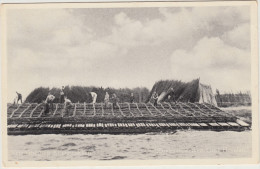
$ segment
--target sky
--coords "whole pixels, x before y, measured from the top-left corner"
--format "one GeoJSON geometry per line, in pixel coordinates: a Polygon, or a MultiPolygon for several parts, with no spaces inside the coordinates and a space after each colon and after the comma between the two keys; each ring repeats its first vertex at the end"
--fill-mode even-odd
{"type": "Polygon", "coordinates": [[[64,85],[73,85],[123,88],[146,87],[150,90],[156,81],[168,79],[180,80],[186,82],[200,77],[201,83],[211,85],[214,91],[217,87],[222,92],[250,91],[250,56],[250,8],[246,6],[222,7],[186,7],[150,8],[96,8],[88,9],[84,8],[48,9],[7,9],[7,46],[8,100],[13,100],[16,91],[22,93],[25,98],[33,89],[41,86],[46,87],[60,87],[64,85]]]}

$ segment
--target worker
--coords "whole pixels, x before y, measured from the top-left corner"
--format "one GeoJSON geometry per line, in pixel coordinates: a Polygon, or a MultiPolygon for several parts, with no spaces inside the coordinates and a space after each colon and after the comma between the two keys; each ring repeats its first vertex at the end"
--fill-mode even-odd
{"type": "Polygon", "coordinates": [[[73,105],[70,99],[67,98],[67,96],[64,97],[64,102],[65,114],[68,114],[69,116],[69,111],[73,106],[73,105]]]}
{"type": "Polygon", "coordinates": [[[90,92],[92,99],[92,104],[94,105],[96,103],[97,95],[95,92],[90,92]]]}
{"type": "Polygon", "coordinates": [[[51,107],[52,112],[54,108],[53,103],[53,102],[55,98],[56,97],[49,92],[47,97],[45,101],[46,105],[46,107],[45,112],[46,110],[45,114],[47,114],[49,111],[49,107],[51,107]]]}
{"type": "Polygon", "coordinates": [[[130,103],[134,103],[134,94],[132,92],[130,98],[130,103]]]}
{"type": "Polygon", "coordinates": [[[14,106],[16,103],[18,98],[17,95],[14,99],[13,104],[14,106]]]}
{"type": "Polygon", "coordinates": [[[60,93],[60,103],[64,103],[64,86],[62,86],[60,93]]]}
{"type": "Polygon", "coordinates": [[[183,98],[184,100],[183,96],[179,96],[179,97],[176,102],[183,102],[184,101],[183,98]]]}
{"type": "Polygon", "coordinates": [[[119,108],[120,107],[118,102],[119,100],[119,99],[116,95],[114,92],[111,99],[113,104],[113,109],[116,109],[117,106],[119,108]]]}
{"type": "Polygon", "coordinates": [[[158,97],[159,99],[157,92],[155,90],[153,94],[154,105],[156,108],[158,101],[158,97]]]}
{"type": "Polygon", "coordinates": [[[104,100],[105,106],[105,108],[108,108],[109,99],[109,95],[108,92],[106,92],[104,100]]]}
{"type": "Polygon", "coordinates": [[[170,103],[171,101],[171,95],[168,95],[168,96],[165,101],[170,103]]]}
{"type": "Polygon", "coordinates": [[[169,102],[172,101],[174,101],[176,104],[175,93],[175,92],[173,88],[170,88],[168,92],[168,98],[167,98],[169,102]],[[170,100],[168,99],[170,96],[170,100]]]}
{"type": "Polygon", "coordinates": [[[20,99],[21,103],[22,105],[22,95],[16,91],[17,95],[17,105],[20,99]]]}

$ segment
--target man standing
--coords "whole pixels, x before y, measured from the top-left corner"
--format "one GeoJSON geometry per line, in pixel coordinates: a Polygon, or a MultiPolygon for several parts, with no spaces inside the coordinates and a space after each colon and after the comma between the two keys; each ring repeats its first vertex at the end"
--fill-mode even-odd
{"type": "Polygon", "coordinates": [[[14,106],[17,102],[18,97],[16,96],[14,99],[13,104],[14,106]]]}
{"type": "Polygon", "coordinates": [[[104,100],[105,106],[105,108],[108,108],[109,99],[109,95],[108,92],[106,92],[104,100]]]}
{"type": "Polygon", "coordinates": [[[68,114],[69,116],[69,111],[73,106],[72,102],[70,101],[72,100],[70,100],[65,96],[64,102],[65,106],[65,114],[68,114]]]}
{"type": "Polygon", "coordinates": [[[17,100],[17,105],[19,100],[20,100],[22,105],[22,95],[16,91],[18,99],[17,100]]]}
{"type": "Polygon", "coordinates": [[[132,92],[130,98],[130,103],[134,103],[134,94],[132,92]]]}
{"type": "Polygon", "coordinates": [[[167,99],[166,97],[166,102],[169,102],[170,104],[171,100],[171,95],[168,95],[167,99]]]}
{"type": "Polygon", "coordinates": [[[60,93],[60,103],[64,103],[64,86],[62,86],[60,93]]]}
{"type": "Polygon", "coordinates": [[[45,113],[46,115],[49,111],[49,107],[51,107],[52,112],[54,108],[53,103],[53,102],[55,98],[56,97],[49,92],[47,97],[45,101],[46,105],[45,113]]]}
{"type": "Polygon", "coordinates": [[[113,109],[117,108],[116,107],[117,105],[118,109],[120,107],[118,102],[119,100],[120,99],[116,96],[115,92],[112,96],[111,100],[112,100],[113,105],[113,109]]]}
{"type": "Polygon", "coordinates": [[[157,107],[158,97],[159,99],[157,92],[155,90],[153,94],[154,106],[157,107]]]}
{"type": "Polygon", "coordinates": [[[175,93],[175,92],[173,88],[170,88],[168,92],[168,101],[174,101],[176,104],[175,93]],[[169,98],[170,98],[170,99],[169,100],[169,98]]]}
{"type": "Polygon", "coordinates": [[[92,104],[95,104],[96,103],[97,95],[95,92],[90,92],[90,93],[92,97],[92,104]]]}

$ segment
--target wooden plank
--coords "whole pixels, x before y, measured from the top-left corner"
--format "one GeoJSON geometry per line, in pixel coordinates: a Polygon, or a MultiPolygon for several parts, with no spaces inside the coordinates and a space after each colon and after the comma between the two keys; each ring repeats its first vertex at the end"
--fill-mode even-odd
{"type": "Polygon", "coordinates": [[[190,126],[186,123],[178,123],[181,127],[185,127],[190,126]]]}
{"type": "Polygon", "coordinates": [[[144,124],[148,127],[150,127],[150,123],[146,123],[144,124]]]}
{"type": "Polygon", "coordinates": [[[32,124],[27,127],[29,128],[32,129],[30,128],[35,128],[36,125],[34,124],[32,124]]]}
{"type": "Polygon", "coordinates": [[[13,125],[8,125],[8,128],[15,128],[19,125],[15,124],[11,124],[13,125]]]}
{"type": "Polygon", "coordinates": [[[237,119],[236,122],[240,125],[244,127],[248,127],[251,126],[247,123],[239,119],[237,119]]]}
{"type": "Polygon", "coordinates": [[[160,127],[164,127],[163,123],[158,123],[156,124],[160,127]]]}
{"type": "Polygon", "coordinates": [[[205,123],[198,123],[199,125],[203,127],[207,127],[208,125],[205,123]]]}
{"type": "Polygon", "coordinates": [[[149,123],[150,127],[154,127],[154,124],[153,123],[149,123]]]}
{"type": "Polygon", "coordinates": [[[53,128],[54,125],[53,124],[49,124],[48,127],[49,128],[53,128]]]}
{"type": "Polygon", "coordinates": [[[190,126],[195,127],[200,127],[200,125],[196,123],[190,123],[189,122],[190,126]]]}
{"type": "Polygon", "coordinates": [[[158,123],[154,123],[155,127],[160,127],[160,125],[158,123]]]}
{"type": "Polygon", "coordinates": [[[230,126],[235,126],[236,127],[240,126],[240,125],[234,122],[228,122],[228,124],[232,125],[230,126]]]}
{"type": "Polygon", "coordinates": [[[159,123],[158,122],[159,126],[166,127],[168,126],[164,123],[159,123]]]}
{"type": "Polygon", "coordinates": [[[210,126],[219,127],[220,125],[216,123],[208,123],[210,126]]]}
{"type": "Polygon", "coordinates": [[[75,117],[77,108],[77,103],[75,103],[74,108],[73,114],[72,117],[75,117]]]}
{"type": "Polygon", "coordinates": [[[47,124],[43,124],[39,127],[41,128],[45,128],[49,125],[47,124]]]}
{"type": "Polygon", "coordinates": [[[43,124],[38,124],[34,127],[38,128],[43,124]]]}
{"type": "Polygon", "coordinates": [[[115,116],[114,109],[113,110],[113,105],[111,103],[111,107],[112,115],[115,116]]]}
{"type": "Polygon", "coordinates": [[[143,127],[146,127],[146,124],[145,123],[141,123],[142,128],[143,127]]]}
{"type": "Polygon", "coordinates": [[[152,128],[153,127],[157,127],[158,126],[154,123],[151,123],[152,128]]]}
{"type": "Polygon", "coordinates": [[[103,103],[101,103],[101,105],[102,115],[100,116],[104,116],[104,112],[103,103]]]}
{"type": "Polygon", "coordinates": [[[218,122],[218,124],[224,127],[228,127],[231,126],[227,123],[222,122],[218,122]]]}
{"type": "Polygon", "coordinates": [[[147,126],[143,123],[139,123],[140,125],[140,127],[145,127],[147,126]]]}
{"type": "Polygon", "coordinates": [[[172,127],[174,127],[178,126],[176,123],[167,123],[172,127]]]}
{"type": "Polygon", "coordinates": [[[83,114],[85,117],[86,113],[86,103],[84,102],[83,106],[84,104],[84,109],[83,114]]]}
{"type": "Polygon", "coordinates": [[[61,128],[61,124],[57,124],[56,128],[61,128]]]}

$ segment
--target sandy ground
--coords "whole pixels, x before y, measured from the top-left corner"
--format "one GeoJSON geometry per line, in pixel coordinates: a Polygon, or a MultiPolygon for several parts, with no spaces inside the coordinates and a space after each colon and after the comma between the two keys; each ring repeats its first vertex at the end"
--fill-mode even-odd
{"type": "Polygon", "coordinates": [[[8,160],[24,160],[93,160],[138,159],[171,159],[194,158],[227,158],[250,157],[251,153],[251,131],[236,132],[234,131],[221,131],[223,132],[207,131],[184,130],[173,133],[151,133],[135,135],[53,135],[36,135],[14,136],[8,136],[8,160]]]}

